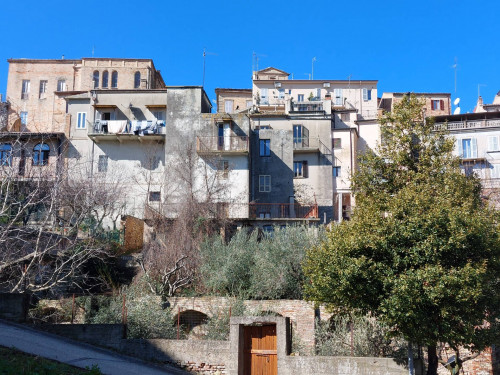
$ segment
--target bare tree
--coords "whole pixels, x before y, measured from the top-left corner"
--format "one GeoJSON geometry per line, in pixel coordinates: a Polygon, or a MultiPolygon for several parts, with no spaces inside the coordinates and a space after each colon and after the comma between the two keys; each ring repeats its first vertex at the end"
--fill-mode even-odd
{"type": "Polygon", "coordinates": [[[178,290],[191,284],[196,277],[199,264],[199,247],[205,236],[217,233],[224,229],[229,222],[228,215],[228,208],[231,201],[228,195],[227,173],[230,166],[221,163],[220,159],[216,157],[201,157],[197,155],[194,143],[183,139],[175,151],[174,157],[170,158],[166,170],[162,192],[163,202],[159,209],[149,208],[148,222],[154,234],[145,246],[141,255],[138,260],[152,291],[160,295],[173,296],[178,290]]]}
{"type": "Polygon", "coordinates": [[[89,278],[90,270],[89,265],[92,260],[106,255],[109,246],[100,236],[103,220],[116,214],[122,207],[115,202],[119,187],[108,183],[105,189],[96,189],[102,182],[94,180],[84,173],[62,169],[64,152],[60,143],[57,147],[52,139],[21,135],[17,139],[5,134],[0,140],[0,144],[9,144],[10,152],[0,154],[0,264],[0,290],[12,292],[35,292],[56,293],[65,288],[88,288],[91,284],[89,278]],[[42,153],[43,148],[32,145],[48,145],[50,150],[56,148],[60,152],[42,153]]]}

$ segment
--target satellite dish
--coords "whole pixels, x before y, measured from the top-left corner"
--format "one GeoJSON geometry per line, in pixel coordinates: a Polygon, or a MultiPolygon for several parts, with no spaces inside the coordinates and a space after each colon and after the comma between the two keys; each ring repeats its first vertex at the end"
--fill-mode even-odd
{"type": "Polygon", "coordinates": [[[456,107],[459,103],[460,102],[460,98],[457,97],[454,101],[454,104],[456,107]]]}
{"type": "Polygon", "coordinates": [[[459,108],[461,107],[457,107],[453,112],[454,115],[456,115],[460,114],[461,109],[459,108]]]}

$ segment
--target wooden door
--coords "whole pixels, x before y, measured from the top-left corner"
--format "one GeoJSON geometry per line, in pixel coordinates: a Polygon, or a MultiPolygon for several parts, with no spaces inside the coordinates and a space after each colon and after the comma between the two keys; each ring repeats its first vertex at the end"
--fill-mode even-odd
{"type": "Polygon", "coordinates": [[[277,349],[276,324],[271,325],[255,326],[248,326],[244,327],[244,369],[243,373],[246,375],[277,375],[277,349]]]}

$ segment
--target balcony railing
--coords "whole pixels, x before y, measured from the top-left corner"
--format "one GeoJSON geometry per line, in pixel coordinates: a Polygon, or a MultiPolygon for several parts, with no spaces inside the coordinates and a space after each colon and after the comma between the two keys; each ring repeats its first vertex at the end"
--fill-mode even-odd
{"type": "Polygon", "coordinates": [[[480,120],[468,120],[455,122],[443,123],[438,123],[434,125],[434,130],[438,131],[441,130],[451,130],[464,129],[483,128],[496,127],[500,127],[500,119],[492,119],[490,120],[484,119],[480,120]]]}
{"type": "Polygon", "coordinates": [[[323,111],[323,102],[318,98],[317,100],[316,97],[314,101],[294,102],[292,102],[292,105],[291,110],[295,112],[306,112],[323,111]]]}
{"type": "Polygon", "coordinates": [[[148,135],[165,134],[165,122],[160,120],[152,121],[138,121],[116,120],[97,120],[89,130],[89,134],[94,135],[104,135],[113,134],[117,135],[121,134],[136,135],[142,136],[143,135],[148,135]]]}
{"type": "Polygon", "coordinates": [[[252,219],[311,219],[318,218],[318,204],[310,205],[301,205],[297,203],[249,203],[249,218],[252,219]]]}
{"type": "Polygon", "coordinates": [[[223,152],[234,153],[242,152],[244,153],[248,152],[249,148],[248,136],[198,136],[197,139],[197,152],[200,153],[225,153],[223,152]]]}
{"type": "Polygon", "coordinates": [[[301,151],[319,150],[320,148],[320,141],[318,137],[306,137],[302,136],[304,137],[294,137],[293,142],[293,146],[295,151],[301,151]]]}

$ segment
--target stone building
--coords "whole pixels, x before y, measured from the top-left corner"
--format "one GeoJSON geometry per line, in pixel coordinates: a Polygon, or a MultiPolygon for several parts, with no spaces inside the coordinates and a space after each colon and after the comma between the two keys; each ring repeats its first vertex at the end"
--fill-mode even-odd
{"type": "MultiPolygon", "coordinates": [[[[411,93],[425,100],[425,116],[430,117],[446,115],[451,115],[451,93],[411,93]]],[[[379,101],[379,110],[390,112],[394,108],[394,104],[401,100],[406,95],[410,94],[410,92],[406,93],[384,92],[379,101]]]]}
{"type": "Polygon", "coordinates": [[[8,59],[9,65],[6,100],[10,104],[7,129],[11,131],[34,132],[55,132],[68,134],[69,124],[66,114],[66,103],[64,99],[68,96],[94,89],[156,89],[165,87],[161,74],[156,70],[152,60],[148,59],[83,58],[75,60],[62,58],[58,60],[22,59],[8,59]]]}

